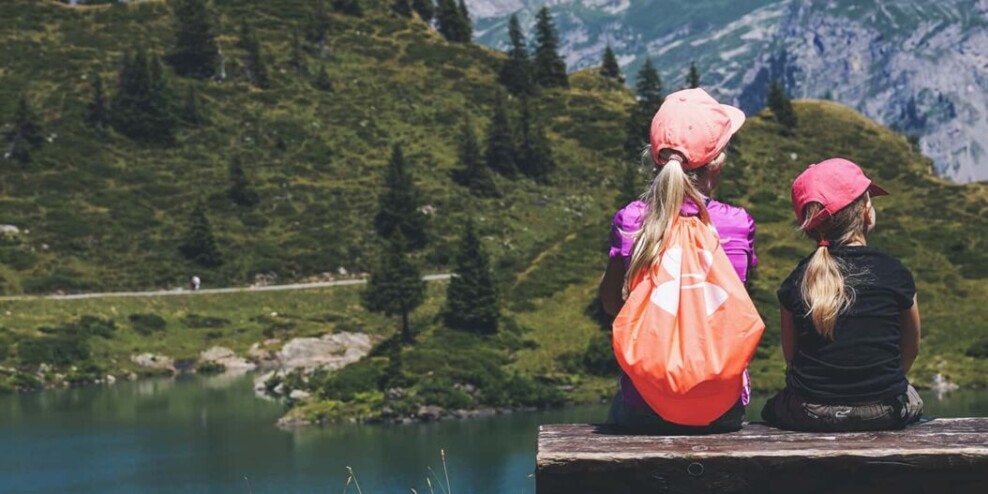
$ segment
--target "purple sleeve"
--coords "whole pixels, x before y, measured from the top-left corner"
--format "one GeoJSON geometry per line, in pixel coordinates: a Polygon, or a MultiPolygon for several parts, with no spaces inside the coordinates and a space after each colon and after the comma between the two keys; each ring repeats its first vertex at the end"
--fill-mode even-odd
{"type": "Polygon", "coordinates": [[[609,258],[619,257],[630,258],[634,245],[634,234],[639,229],[642,215],[642,209],[639,203],[635,202],[630,204],[616,213],[612,222],[610,241],[609,258]]]}
{"type": "Polygon", "coordinates": [[[749,268],[753,268],[758,265],[758,261],[755,248],[755,241],[756,227],[755,222],[751,215],[745,212],[748,226],[748,233],[747,237],[748,245],[748,249],[750,253],[750,263],[749,268]]]}

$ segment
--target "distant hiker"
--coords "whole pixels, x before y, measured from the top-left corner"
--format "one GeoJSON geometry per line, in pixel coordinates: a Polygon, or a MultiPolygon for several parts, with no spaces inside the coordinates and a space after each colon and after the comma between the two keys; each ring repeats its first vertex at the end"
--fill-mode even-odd
{"type": "Polygon", "coordinates": [[[782,315],[781,343],[787,364],[786,387],[766,403],[761,416],[771,424],[781,428],[806,431],[851,431],[897,429],[918,420],[923,411],[923,401],[905,377],[918,354],[920,341],[920,318],[914,281],[910,271],[896,259],[866,245],[868,237],[877,220],[871,197],[888,194],[870,181],[855,163],[836,157],[808,167],[792,184],[793,207],[803,232],[818,245],[815,251],[798,265],[777,291],[782,315]]]}
{"type": "Polygon", "coordinates": [[[617,316],[613,329],[613,347],[623,371],[607,422],[634,432],[665,434],[721,432],[740,430],[750,395],[750,384],[746,368],[765,328],[743,286],[757,260],[754,247],[755,223],[746,210],[711,199],[725,163],[728,142],[746,119],[740,109],[717,103],[703,89],[689,89],[670,94],[652,120],[649,146],[641,157],[654,165],[655,177],[642,200],[635,200],[616,213],[612,225],[610,261],[600,284],[600,297],[606,311],[617,316]],[[680,313],[687,305],[698,310],[688,314],[680,313]],[[690,363],[697,363],[691,373],[690,363]]]}
{"type": "Polygon", "coordinates": [[[191,278],[190,283],[192,291],[199,291],[201,285],[201,281],[199,277],[195,275],[191,278]]]}

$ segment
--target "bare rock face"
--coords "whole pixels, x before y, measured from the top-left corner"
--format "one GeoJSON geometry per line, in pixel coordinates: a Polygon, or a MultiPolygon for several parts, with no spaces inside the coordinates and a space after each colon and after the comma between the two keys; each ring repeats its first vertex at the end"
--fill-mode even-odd
{"type": "Polygon", "coordinates": [[[151,353],[141,353],[143,354],[132,355],[130,358],[132,362],[142,367],[161,370],[166,370],[175,373],[176,371],[173,358],[162,355],[158,355],[151,353]]]}
{"type": "Polygon", "coordinates": [[[223,365],[227,372],[240,373],[254,370],[257,366],[256,364],[236,355],[231,349],[225,347],[215,346],[200,353],[200,361],[205,362],[211,362],[223,365]]]}
{"type": "Polygon", "coordinates": [[[360,359],[369,353],[374,342],[370,335],[363,333],[340,332],[324,335],[319,338],[295,338],[286,343],[276,355],[278,366],[285,370],[304,369],[316,369],[337,370],[360,359]]]}
{"type": "MultiPolygon", "coordinates": [[[[516,0],[522,4],[520,19],[529,33],[534,11],[546,3],[551,7],[560,35],[560,49],[570,71],[599,65],[605,46],[611,45],[630,83],[646,57],[651,57],[670,91],[682,87],[689,63],[697,63],[703,87],[722,100],[735,102],[750,114],[763,108],[770,81],[779,79],[794,99],[829,99],[851,107],[882,124],[907,135],[917,135],[922,153],[932,158],[937,175],[962,183],[988,180],[988,28],[988,0],[865,2],[794,0],[747,0],[743,2],[693,2],[687,11],[669,6],[674,2],[606,0],[516,0]]],[[[506,17],[519,10],[509,0],[470,0],[468,4],[475,19],[478,42],[503,49],[507,46],[506,17]]]]}

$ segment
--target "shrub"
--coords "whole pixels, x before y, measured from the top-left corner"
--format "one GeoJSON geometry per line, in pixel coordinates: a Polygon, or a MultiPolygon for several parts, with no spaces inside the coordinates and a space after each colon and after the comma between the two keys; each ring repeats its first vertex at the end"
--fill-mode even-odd
{"type": "Polygon", "coordinates": [[[965,353],[967,356],[980,359],[984,359],[988,358],[988,339],[984,339],[976,342],[969,346],[965,353]]]}
{"type": "Polygon", "coordinates": [[[474,407],[476,403],[474,396],[461,389],[456,388],[451,380],[442,377],[438,378],[432,378],[426,377],[420,383],[417,390],[417,396],[421,398],[424,404],[435,405],[448,409],[462,409],[474,407]]]}
{"type": "Polygon", "coordinates": [[[202,316],[195,314],[190,314],[184,317],[183,317],[181,321],[186,327],[198,329],[205,328],[219,328],[224,327],[230,323],[228,319],[214,317],[202,316]]]}
{"type": "Polygon", "coordinates": [[[58,291],[70,291],[87,289],[91,286],[87,283],[78,279],[79,274],[66,270],[60,270],[52,274],[36,278],[28,278],[22,283],[22,287],[25,292],[34,294],[39,293],[48,293],[58,291]]]}
{"type": "Polygon", "coordinates": [[[207,375],[211,375],[224,373],[226,371],[226,367],[222,363],[211,361],[205,361],[199,363],[196,367],[196,372],[200,374],[207,375]]]}
{"type": "Polygon", "coordinates": [[[43,388],[43,383],[36,377],[30,374],[22,373],[18,372],[7,379],[8,386],[18,391],[36,391],[43,388]]]}
{"type": "Polygon", "coordinates": [[[80,385],[92,383],[103,378],[105,374],[104,370],[99,365],[89,362],[76,367],[76,369],[71,371],[66,375],[65,380],[71,385],[80,385]]]}
{"type": "Polygon", "coordinates": [[[90,351],[87,339],[84,335],[78,335],[61,333],[51,336],[44,336],[26,339],[20,342],[17,347],[17,354],[22,365],[35,366],[45,363],[60,367],[66,366],[89,359],[90,351]]]}
{"type": "Polygon", "coordinates": [[[158,315],[145,313],[136,313],[130,315],[128,318],[134,331],[146,336],[154,332],[165,330],[167,325],[166,321],[158,315]]]}
{"type": "Polygon", "coordinates": [[[16,270],[23,271],[30,269],[37,263],[38,257],[33,253],[24,249],[16,247],[12,248],[8,247],[0,248],[0,263],[7,265],[16,270]]]}
{"type": "Polygon", "coordinates": [[[107,339],[112,338],[116,329],[116,325],[114,321],[109,319],[104,319],[96,316],[84,315],[79,320],[74,326],[80,329],[82,333],[93,336],[98,336],[107,339]]]}
{"type": "Polygon", "coordinates": [[[346,401],[351,401],[357,393],[380,389],[382,382],[386,379],[389,359],[381,357],[370,357],[345,367],[334,373],[327,376],[322,382],[317,384],[318,392],[321,398],[346,401]]]}
{"type": "Polygon", "coordinates": [[[583,366],[587,373],[599,376],[612,376],[617,375],[620,371],[620,367],[617,362],[614,354],[611,339],[609,332],[600,332],[593,335],[590,340],[582,360],[583,366]]]}

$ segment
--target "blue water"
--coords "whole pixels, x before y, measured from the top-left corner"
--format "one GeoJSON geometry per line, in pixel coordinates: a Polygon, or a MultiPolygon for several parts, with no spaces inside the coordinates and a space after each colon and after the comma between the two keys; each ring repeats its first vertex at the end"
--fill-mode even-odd
{"type": "MultiPolygon", "coordinates": [[[[607,411],[604,405],[469,420],[399,426],[344,425],[283,430],[273,424],[284,411],[279,403],[254,397],[249,377],[237,379],[212,378],[144,381],[0,397],[0,494],[53,493],[343,493],[349,466],[353,468],[363,493],[430,493],[426,478],[432,479],[435,494],[442,493],[446,482],[439,450],[446,450],[449,482],[454,493],[534,493],[535,434],[540,423],[599,422],[607,411]]],[[[944,416],[988,415],[988,392],[954,392],[938,401],[934,395],[926,395],[928,414],[944,416]]],[[[358,492],[352,482],[348,492],[358,492]]]]}

